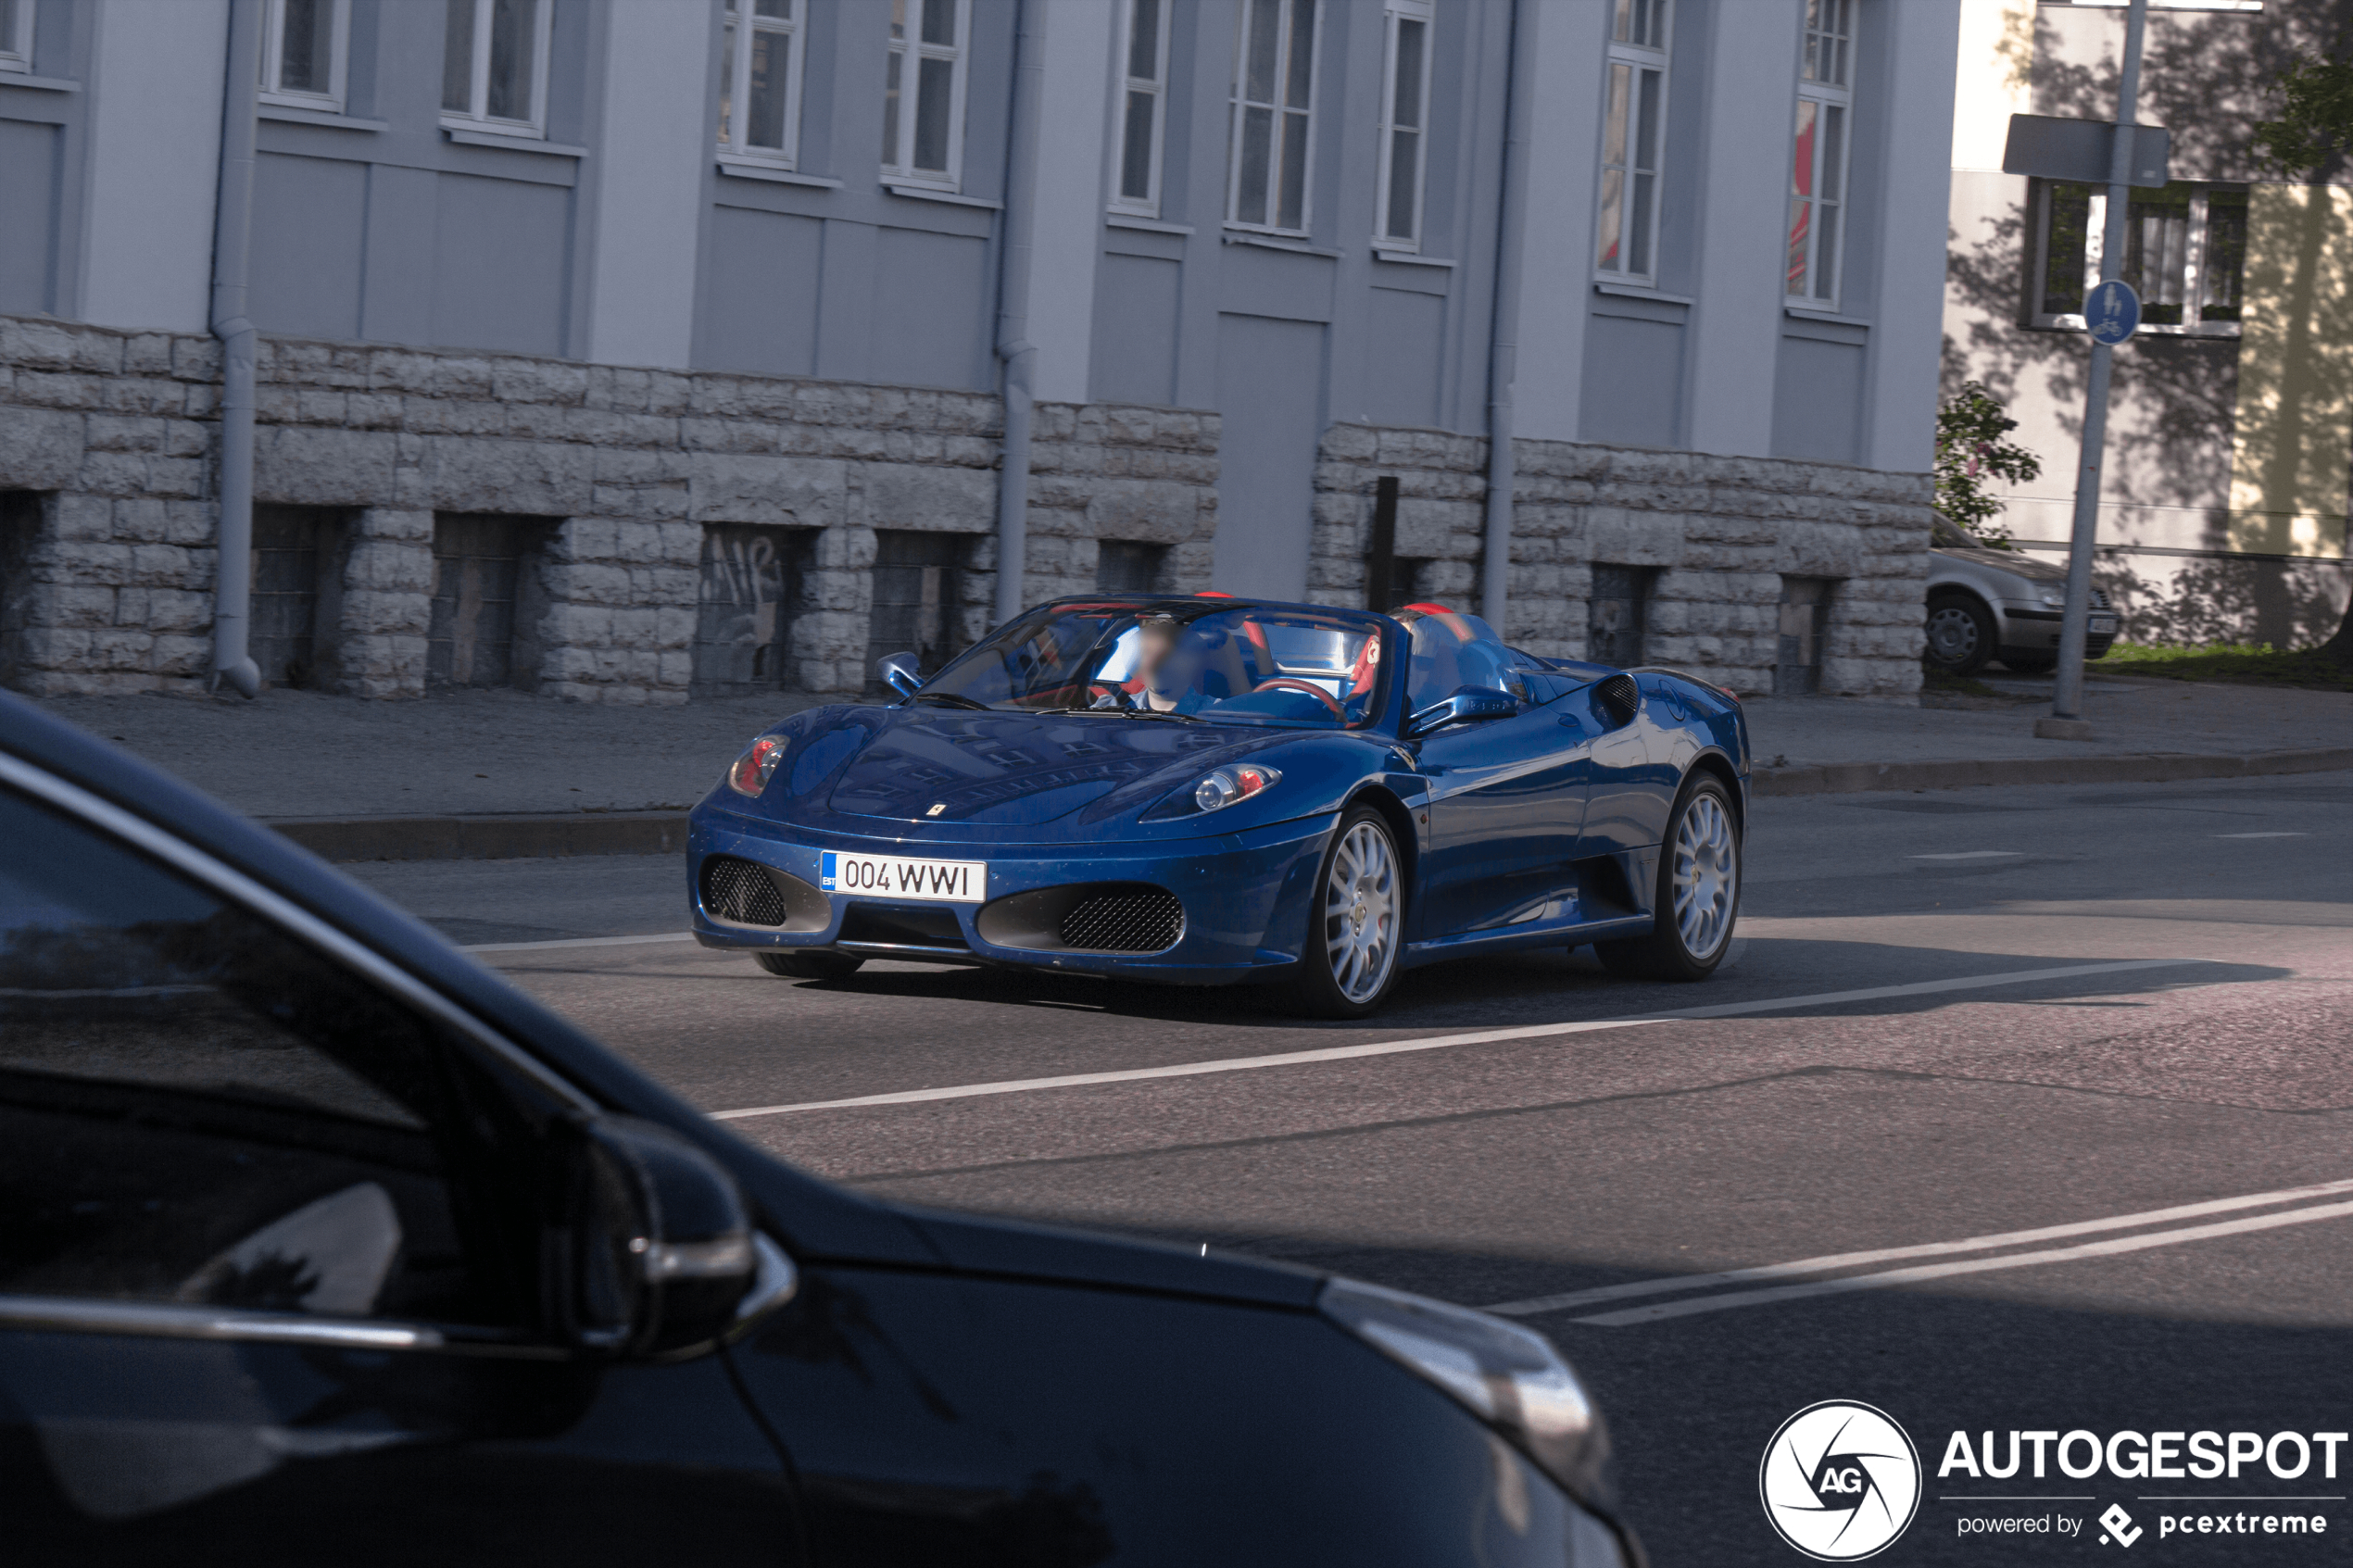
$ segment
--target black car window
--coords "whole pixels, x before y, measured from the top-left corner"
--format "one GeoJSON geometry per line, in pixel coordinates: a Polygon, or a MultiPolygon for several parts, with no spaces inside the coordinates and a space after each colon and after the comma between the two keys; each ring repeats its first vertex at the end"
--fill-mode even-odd
{"type": "Polygon", "coordinates": [[[142,1299],[352,1317],[382,1316],[485,1324],[512,1323],[518,1290],[499,1261],[512,1251],[496,1215],[467,1210],[452,1176],[478,1138],[482,1101],[434,1024],[284,932],[77,820],[10,791],[0,794],[0,1292],[142,1299]]]}

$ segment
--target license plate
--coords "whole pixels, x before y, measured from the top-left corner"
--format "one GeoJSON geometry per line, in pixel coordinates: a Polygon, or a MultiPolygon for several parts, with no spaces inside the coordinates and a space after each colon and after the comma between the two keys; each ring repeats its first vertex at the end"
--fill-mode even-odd
{"type": "Polygon", "coordinates": [[[2118,621],[2114,617],[2094,616],[2088,620],[2088,633],[2093,634],[2112,634],[2118,630],[2118,621]]]}
{"type": "Polygon", "coordinates": [[[987,863],[869,855],[824,850],[821,854],[821,887],[824,891],[927,901],[977,902],[986,900],[987,863]]]}

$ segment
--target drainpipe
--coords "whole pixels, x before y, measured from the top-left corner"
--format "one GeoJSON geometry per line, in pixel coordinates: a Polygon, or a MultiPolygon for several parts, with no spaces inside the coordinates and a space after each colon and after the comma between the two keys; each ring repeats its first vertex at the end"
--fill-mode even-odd
{"type": "Polygon", "coordinates": [[[1509,575],[1516,468],[1514,454],[1514,390],[1526,216],[1524,194],[1526,150],[1533,96],[1533,50],[1525,35],[1526,0],[1512,0],[1507,39],[1508,60],[1504,143],[1501,160],[1497,251],[1494,271],[1488,406],[1489,452],[1480,594],[1480,616],[1508,641],[1504,616],[1509,575]]]}
{"type": "Polygon", "coordinates": [[[257,132],[256,97],[262,27],[262,0],[232,0],[218,185],[210,326],[224,346],[219,468],[219,504],[211,689],[224,683],[249,699],[259,693],[259,672],[248,651],[252,561],[252,518],[258,332],[246,313],[257,132]]]}
{"type": "Polygon", "coordinates": [[[1006,171],[996,352],[1003,366],[1004,442],[998,490],[998,537],[995,618],[1000,623],[1017,616],[1025,607],[1026,510],[1029,489],[1033,405],[1032,383],[1038,350],[1027,335],[1043,60],[1043,0],[1019,0],[1015,66],[1006,171]]]}

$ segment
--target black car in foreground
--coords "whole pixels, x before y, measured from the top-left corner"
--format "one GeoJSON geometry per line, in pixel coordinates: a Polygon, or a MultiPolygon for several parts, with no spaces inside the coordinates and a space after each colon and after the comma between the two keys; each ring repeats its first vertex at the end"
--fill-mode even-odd
{"type": "Polygon", "coordinates": [[[1631,1564],[1640,1552],[1613,1514],[1603,1421],[1551,1345],[1524,1328],[1445,1304],[1287,1267],[884,1204],[811,1178],[747,1146],[436,936],[285,841],[15,698],[0,695],[0,1560],[24,1565],[712,1564],[1631,1564]]]}

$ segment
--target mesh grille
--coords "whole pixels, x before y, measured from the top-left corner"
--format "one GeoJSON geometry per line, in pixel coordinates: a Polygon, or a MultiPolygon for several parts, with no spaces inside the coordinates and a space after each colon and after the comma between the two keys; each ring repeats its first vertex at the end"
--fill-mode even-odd
{"type": "Polygon", "coordinates": [[[1059,929],[1062,939],[1069,948],[1093,951],[1155,952],[1175,945],[1183,931],[1182,906],[1175,895],[1162,890],[1144,892],[1097,895],[1078,903],[1064,917],[1059,929]]]}
{"type": "Polygon", "coordinates": [[[714,856],[706,860],[702,872],[703,900],[706,909],[717,918],[736,922],[775,927],[783,926],[787,913],[785,899],[772,880],[756,864],[733,857],[714,856]]]}
{"type": "Polygon", "coordinates": [[[2103,608],[2111,608],[2110,599],[2105,591],[2095,588],[2091,590],[2090,603],[2093,607],[2103,608]]]}
{"type": "Polygon", "coordinates": [[[1619,674],[1606,679],[1601,683],[1595,696],[1617,725],[1631,722],[1639,708],[1639,689],[1630,675],[1619,674]]]}

